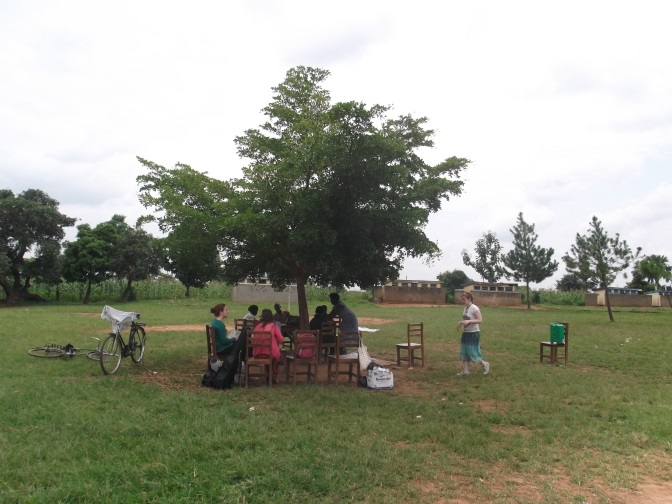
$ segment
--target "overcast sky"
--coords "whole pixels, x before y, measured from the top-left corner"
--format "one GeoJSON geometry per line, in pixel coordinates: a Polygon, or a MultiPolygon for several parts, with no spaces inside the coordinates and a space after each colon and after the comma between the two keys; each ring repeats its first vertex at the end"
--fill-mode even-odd
{"type": "Polygon", "coordinates": [[[395,106],[392,113],[429,117],[428,127],[436,131],[434,148],[421,153],[433,165],[452,155],[471,159],[463,195],[444,204],[425,229],[444,255],[431,265],[408,260],[400,278],[433,280],[443,271],[461,269],[477,281],[478,273],[462,264],[461,250],[473,251],[476,240],[493,230],[507,253],[518,213],[536,226],[540,246],[554,248],[560,271],[540,286],[552,288],[565,271],[561,258],[596,214],[611,235],[617,233],[644,254],[663,254],[672,259],[672,28],[672,1],[440,1],[355,0],[148,1],[2,0],[0,5],[0,186],[18,193],[30,188],[40,188],[59,201],[62,213],[94,226],[119,213],[131,223],[146,211],[137,201],[136,177],[144,172],[136,155],[171,168],[178,161],[223,180],[238,177],[244,161],[237,157],[233,138],[263,122],[262,108],[272,100],[271,87],[282,82],[288,69],[300,65],[324,68],[332,72],[325,84],[334,102],[354,100],[395,106]]]}

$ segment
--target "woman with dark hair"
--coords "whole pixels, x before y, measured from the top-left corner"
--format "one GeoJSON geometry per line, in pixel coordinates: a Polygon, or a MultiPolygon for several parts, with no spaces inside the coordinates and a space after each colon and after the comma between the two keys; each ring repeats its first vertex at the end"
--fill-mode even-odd
{"type": "MultiPolygon", "coordinates": [[[[280,349],[284,341],[284,339],[277,325],[274,320],[273,313],[270,309],[263,309],[261,316],[254,329],[254,331],[261,331],[270,332],[272,336],[272,351],[271,355],[273,363],[273,382],[277,384],[277,378],[279,370],[279,364],[281,357],[281,353],[280,349]]],[[[263,353],[263,349],[254,347],[253,352],[253,357],[266,358],[269,356],[263,353]]]]}
{"type": "Polygon", "coordinates": [[[218,355],[228,355],[232,349],[235,339],[228,339],[227,330],[223,322],[224,318],[228,317],[228,307],[224,304],[217,304],[209,310],[215,317],[210,325],[215,332],[216,348],[218,355]]]}

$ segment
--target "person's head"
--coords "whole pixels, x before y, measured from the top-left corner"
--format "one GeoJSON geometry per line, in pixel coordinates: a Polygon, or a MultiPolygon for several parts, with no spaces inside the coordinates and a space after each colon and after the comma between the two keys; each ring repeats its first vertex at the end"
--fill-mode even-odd
{"type": "Polygon", "coordinates": [[[273,312],[269,309],[263,309],[261,313],[261,315],[259,319],[259,323],[264,324],[272,323],[274,321],[273,318],[273,312]]]}
{"type": "Polygon", "coordinates": [[[250,313],[255,316],[257,315],[259,308],[257,305],[252,305],[248,307],[249,314],[250,313]]]}
{"type": "Polygon", "coordinates": [[[461,298],[463,302],[463,303],[472,304],[473,302],[473,295],[469,292],[464,292],[461,294],[461,298]]]}
{"type": "Polygon", "coordinates": [[[222,318],[227,317],[228,315],[228,309],[226,305],[224,304],[218,304],[216,305],[210,309],[211,313],[215,316],[215,318],[222,316],[222,318]]]}
{"type": "Polygon", "coordinates": [[[340,301],[340,297],[339,294],[334,292],[329,295],[330,300],[332,304],[332,305],[336,305],[340,301]]]}
{"type": "Polygon", "coordinates": [[[315,314],[316,315],[326,314],[327,312],[327,306],[325,305],[320,305],[316,307],[315,314]]]}

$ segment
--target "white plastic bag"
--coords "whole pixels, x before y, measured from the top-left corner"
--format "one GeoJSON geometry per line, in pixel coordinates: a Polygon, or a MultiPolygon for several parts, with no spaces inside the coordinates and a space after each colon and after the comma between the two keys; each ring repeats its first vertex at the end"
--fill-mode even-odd
{"type": "Polygon", "coordinates": [[[394,383],[393,374],[390,369],[379,366],[375,366],[368,371],[367,382],[367,388],[374,390],[388,390],[394,388],[394,383]]]}

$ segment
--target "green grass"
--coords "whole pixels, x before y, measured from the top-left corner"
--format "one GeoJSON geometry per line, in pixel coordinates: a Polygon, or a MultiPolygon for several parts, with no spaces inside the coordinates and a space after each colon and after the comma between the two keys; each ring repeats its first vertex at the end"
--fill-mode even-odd
{"type": "MultiPolygon", "coordinates": [[[[458,306],[407,308],[381,306],[354,299],[350,303],[360,317],[387,319],[385,324],[363,324],[380,330],[363,336],[373,356],[394,361],[394,344],[403,340],[406,322],[426,322],[427,366],[395,372],[396,389],[379,393],[343,385],[286,385],[217,391],[198,386],[205,366],[205,331],[160,331],[151,327],[207,324],[214,300],[199,299],[113,304],[117,309],[139,311],[149,328],[144,365],[135,366],[126,358],[115,376],[104,376],[98,364],[83,357],[50,360],[28,357],[27,348],[51,342],[90,346],[91,336],[105,336],[109,324],[98,317],[103,305],[33,305],[1,309],[0,402],[0,502],[36,503],[123,502],[329,503],[484,502],[627,502],[625,495],[643,481],[671,481],[672,430],[671,309],[615,309],[616,323],[610,323],[604,309],[565,306],[541,311],[483,307],[482,342],[484,357],[492,363],[492,374],[458,377],[459,333],[454,329],[462,311],[458,306]],[[559,320],[570,323],[570,357],[568,366],[538,363],[538,340],[548,339],[549,323],[559,320]]],[[[228,302],[232,318],[244,315],[247,304],[228,302]]]]}

